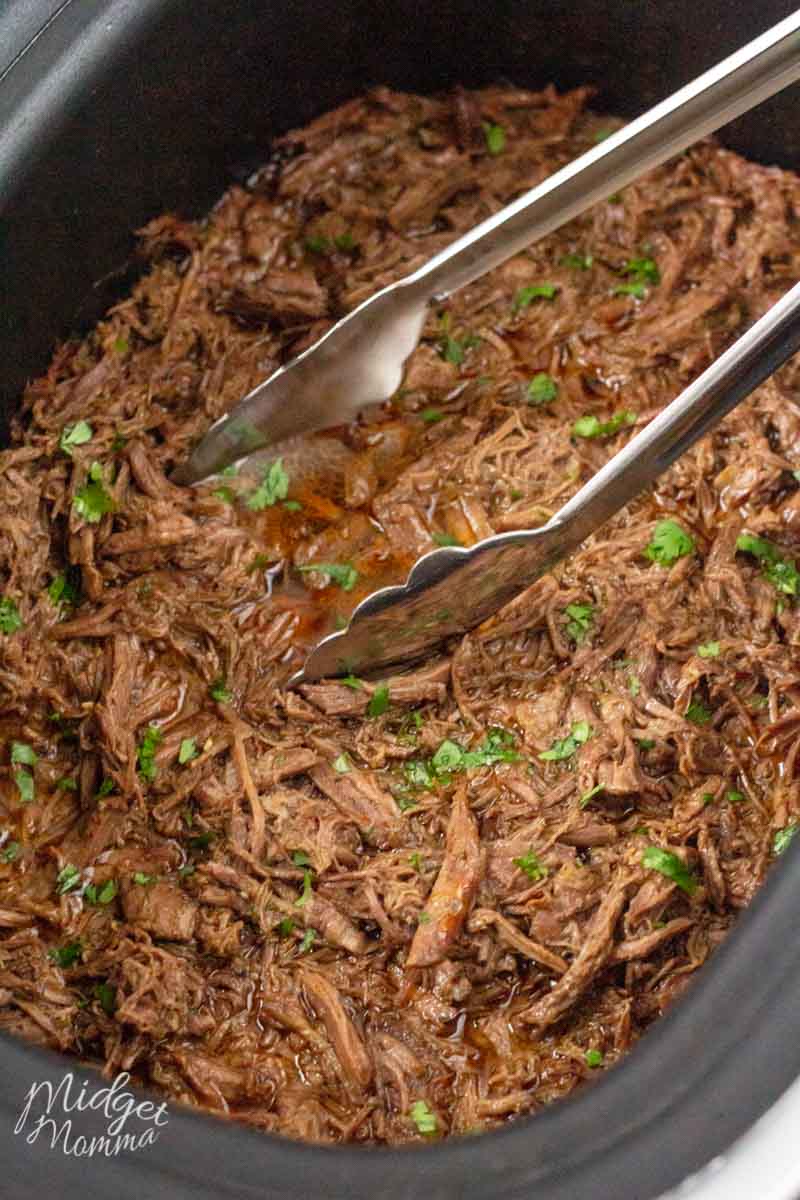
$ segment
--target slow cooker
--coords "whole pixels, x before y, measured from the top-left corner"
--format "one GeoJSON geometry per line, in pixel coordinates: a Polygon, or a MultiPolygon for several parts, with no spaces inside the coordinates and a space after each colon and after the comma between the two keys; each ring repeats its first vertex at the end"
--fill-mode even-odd
{"type": "MultiPolygon", "coordinates": [[[[271,139],[378,83],[422,92],[508,80],[523,86],[598,84],[594,108],[634,116],[790,12],[789,0],[658,0],[496,0],[490,5],[461,0],[5,0],[0,5],[0,409],[7,415],[28,379],[44,367],[56,340],[94,321],[133,278],[131,231],[165,210],[200,215],[233,179],[243,180],[267,157],[271,139]]],[[[535,1195],[540,1200],[650,1200],[688,1181],[686,1195],[696,1194],[715,1161],[770,1108],[800,1074],[800,939],[795,935],[800,838],[772,872],[768,883],[687,994],[619,1067],[569,1101],[498,1132],[417,1149],[327,1148],[297,1144],[171,1106],[151,1143],[111,1154],[98,1142],[109,1124],[102,1107],[87,1104],[109,1082],[76,1064],[14,1040],[0,1038],[0,1195],[15,1200],[54,1195],[92,1200],[238,1198],[354,1200],[508,1200],[535,1195]],[[50,1084],[62,1119],[65,1076],[76,1099],[72,1152],[23,1117],[33,1087],[50,1084]]],[[[723,142],[758,161],[800,168],[800,126],[793,89],[753,112],[721,133],[723,142]]],[[[800,1104],[793,1092],[774,1115],[784,1148],[800,1104]]],[[[748,1172],[746,1142],[732,1156],[741,1183],[748,1172]]],[[[770,1158],[761,1123],[757,1142],[762,1164],[770,1158]]],[[[749,1195],[764,1195],[757,1176],[748,1181],[749,1195]]]]}

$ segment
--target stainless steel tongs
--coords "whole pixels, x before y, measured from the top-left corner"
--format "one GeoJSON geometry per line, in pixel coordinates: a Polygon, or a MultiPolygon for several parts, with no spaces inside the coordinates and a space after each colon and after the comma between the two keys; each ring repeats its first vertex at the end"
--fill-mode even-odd
{"type": "MultiPolygon", "coordinates": [[[[456,241],[413,274],[380,291],[339,322],[314,346],[253,390],[232,412],[215,423],[174,478],[192,484],[261,447],[294,435],[349,421],[363,406],[389,398],[401,383],[404,362],[418,342],[429,301],[447,296],[721,126],[800,78],[800,13],[795,13],[456,241]]],[[[417,561],[404,585],[382,589],[359,603],[346,629],[326,638],[313,649],[294,682],[350,672],[363,673],[420,656],[448,636],[473,628],[579,545],[582,540],[644,488],[800,347],[800,284],[794,288],[588,482],[544,527],[494,536],[468,548],[439,548],[417,561]]]]}

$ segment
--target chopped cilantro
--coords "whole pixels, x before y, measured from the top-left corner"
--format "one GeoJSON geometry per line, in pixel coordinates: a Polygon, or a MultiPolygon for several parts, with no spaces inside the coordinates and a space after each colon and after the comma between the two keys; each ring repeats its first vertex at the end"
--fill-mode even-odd
{"type": "Polygon", "coordinates": [[[712,641],[698,645],[697,652],[700,657],[705,659],[718,657],[720,653],[720,643],[716,641],[712,641]]]}
{"type": "Polygon", "coordinates": [[[598,794],[604,790],[602,784],[597,784],[580,797],[579,806],[581,808],[585,808],[594,796],[598,794]]]}
{"type": "Polygon", "coordinates": [[[108,1016],[113,1015],[116,1006],[115,993],[115,989],[107,982],[102,982],[95,985],[93,992],[94,997],[99,1002],[101,1007],[108,1016]]]}
{"type": "Polygon", "coordinates": [[[432,918],[428,912],[422,910],[418,915],[417,920],[419,924],[427,924],[431,923],[432,918]]]}
{"type": "Polygon", "coordinates": [[[7,635],[14,633],[23,627],[23,622],[16,604],[13,600],[5,596],[0,596],[0,632],[7,635]]]}
{"type": "Polygon", "coordinates": [[[462,544],[459,539],[448,533],[435,531],[431,535],[433,541],[439,546],[444,547],[461,546],[462,544]]]}
{"type": "Polygon", "coordinates": [[[357,248],[352,233],[345,231],[344,233],[334,236],[333,241],[336,249],[342,252],[350,252],[357,248]]]}
{"type": "Polygon", "coordinates": [[[111,879],[99,887],[93,884],[88,885],[84,890],[84,897],[90,903],[94,905],[106,905],[110,903],[117,894],[118,888],[115,880],[111,879]]]}
{"type": "MultiPolygon", "coordinates": [[[[453,772],[495,765],[501,762],[518,762],[521,756],[515,749],[515,741],[512,733],[500,728],[489,729],[486,739],[475,750],[466,750],[457,743],[449,739],[442,742],[429,762],[435,776],[447,775],[453,772]]],[[[431,787],[434,781],[426,764],[406,764],[411,768],[422,768],[415,782],[420,786],[431,787]]]]}
{"type": "Polygon", "coordinates": [[[212,494],[226,503],[231,505],[235,504],[237,497],[235,491],[227,485],[222,485],[215,489],[212,494]]]}
{"type": "Polygon", "coordinates": [[[14,778],[20,797],[21,802],[26,804],[32,802],[34,798],[34,779],[28,770],[20,769],[14,773],[14,778]]]}
{"type": "Polygon", "coordinates": [[[301,511],[302,509],[302,504],[296,500],[285,500],[282,505],[286,511],[292,512],[301,511]]]}
{"type": "Polygon", "coordinates": [[[10,841],[0,852],[0,861],[6,863],[10,863],[16,860],[22,852],[21,844],[15,841],[10,841]]]}
{"type": "Polygon", "coordinates": [[[430,424],[437,423],[443,419],[444,419],[445,415],[440,409],[433,407],[427,407],[421,411],[421,417],[424,422],[430,424]]]}
{"type": "Polygon", "coordinates": [[[637,299],[643,299],[646,294],[646,287],[644,283],[639,281],[616,285],[613,290],[613,295],[627,295],[632,296],[637,299]]]}
{"type": "Polygon", "coordinates": [[[71,864],[66,864],[58,874],[56,880],[57,885],[56,890],[59,895],[64,895],[71,891],[75,890],[80,884],[81,874],[77,867],[71,864]]]}
{"type": "Polygon", "coordinates": [[[367,716],[374,718],[380,716],[388,709],[390,701],[389,696],[389,690],[387,685],[381,683],[374,691],[369,701],[367,708],[367,716]]]}
{"type": "Polygon", "coordinates": [[[324,237],[317,235],[312,235],[305,238],[305,246],[311,253],[322,254],[328,253],[330,249],[330,242],[324,237]]]}
{"type": "Polygon", "coordinates": [[[636,740],[641,750],[647,751],[655,747],[656,743],[654,739],[641,738],[636,740]]]}
{"type": "Polygon", "coordinates": [[[798,827],[797,822],[792,822],[784,828],[777,830],[774,836],[772,849],[775,855],[782,855],[793,839],[797,831],[798,827]]]}
{"type": "Polygon", "coordinates": [[[736,550],[751,554],[760,563],[764,577],[781,593],[794,596],[800,592],[800,574],[796,568],[794,560],[783,557],[777,547],[767,540],[746,533],[737,537],[736,550]]]}
{"type": "Polygon", "coordinates": [[[421,874],[422,868],[422,864],[421,857],[419,852],[414,852],[409,857],[409,861],[414,870],[421,874]]]}
{"type": "Polygon", "coordinates": [[[585,1056],[585,1064],[591,1069],[597,1068],[603,1065],[604,1057],[601,1051],[593,1048],[586,1051],[585,1056]]]}
{"type": "Polygon", "coordinates": [[[482,125],[486,143],[486,147],[489,154],[495,156],[500,154],[504,151],[506,144],[506,136],[503,127],[499,125],[484,121],[482,125]]]}
{"type": "Polygon", "coordinates": [[[410,1106],[410,1116],[420,1134],[427,1136],[431,1136],[436,1134],[438,1130],[438,1122],[436,1114],[432,1111],[426,1101],[422,1100],[417,1100],[410,1106]]]}
{"type": "Polygon", "coordinates": [[[362,690],[364,687],[364,681],[351,673],[342,677],[337,682],[354,690],[362,690]]]}
{"type": "Polygon", "coordinates": [[[102,781],[96,793],[96,799],[101,799],[114,791],[115,783],[113,779],[106,777],[102,781]]]}
{"type": "Polygon", "coordinates": [[[281,920],[278,925],[279,936],[284,937],[289,937],[294,928],[294,920],[289,917],[281,920]]]}
{"type": "Polygon", "coordinates": [[[53,604],[77,605],[80,601],[80,573],[77,569],[70,567],[66,573],[60,573],[56,575],[48,586],[47,591],[49,597],[53,604]]]}
{"type": "Polygon", "coordinates": [[[208,830],[201,833],[190,838],[188,843],[191,849],[207,849],[216,836],[213,831],[208,830]]]}
{"type": "Polygon", "coordinates": [[[178,869],[178,875],[183,878],[191,875],[195,873],[196,869],[192,863],[187,865],[183,866],[178,869]]]}
{"type": "Polygon", "coordinates": [[[558,386],[555,380],[547,372],[540,372],[535,374],[528,385],[527,391],[528,403],[535,405],[545,404],[556,399],[558,392],[558,386]]]}
{"type": "Polygon", "coordinates": [[[646,557],[662,566],[670,566],[680,558],[693,553],[695,548],[695,540],[678,523],[670,519],[666,519],[661,521],[656,525],[650,542],[644,552],[646,557]]]}
{"type": "Polygon", "coordinates": [[[629,276],[636,282],[657,285],[661,282],[660,271],[655,261],[651,258],[634,258],[626,261],[621,268],[621,272],[629,276]]]}
{"type": "Polygon", "coordinates": [[[539,754],[539,759],[545,761],[561,761],[572,757],[580,746],[589,740],[592,735],[592,730],[587,721],[580,721],[573,724],[570,734],[563,738],[554,741],[551,748],[539,754]]]}
{"type": "Polygon", "coordinates": [[[60,947],[51,948],[48,952],[48,957],[57,964],[60,968],[67,968],[73,965],[80,957],[82,953],[82,944],[80,940],[77,940],[60,947]]]}
{"type": "Polygon", "coordinates": [[[337,585],[347,592],[353,589],[359,577],[357,570],[349,563],[316,563],[298,567],[299,572],[315,572],[329,576],[332,583],[337,585]]]}
{"type": "Polygon", "coordinates": [[[195,737],[190,737],[181,740],[178,758],[179,764],[183,765],[198,757],[199,753],[195,737]]]}
{"type": "Polygon", "coordinates": [[[690,895],[696,890],[697,882],[680,857],[674,853],[657,846],[651,845],[646,848],[643,854],[642,863],[645,868],[657,871],[674,882],[677,886],[690,895]]]}
{"type": "Polygon", "coordinates": [[[142,872],[135,872],[133,875],[133,880],[135,884],[142,886],[147,886],[156,882],[159,876],[152,875],[142,872]]]}
{"type": "Polygon", "coordinates": [[[102,465],[96,461],[91,464],[87,481],[84,486],[76,492],[73,498],[73,508],[77,516],[88,523],[98,523],[104,515],[113,511],[115,506],[112,497],[104,485],[102,465]]]}
{"type": "Polygon", "coordinates": [[[137,752],[137,758],[138,770],[143,778],[151,782],[155,779],[157,771],[155,760],[155,754],[163,739],[163,736],[160,729],[153,725],[149,725],[145,732],[137,752]]]}
{"type": "Polygon", "coordinates": [[[113,343],[113,348],[116,353],[123,354],[127,353],[130,347],[127,339],[122,336],[117,336],[113,343]]]}
{"type": "Polygon", "coordinates": [[[524,286],[516,292],[511,310],[515,313],[528,306],[537,299],[552,301],[560,289],[558,285],[549,283],[524,286]]]}
{"type": "Polygon", "coordinates": [[[305,929],[305,931],[299,947],[299,953],[304,954],[310,950],[316,939],[317,935],[316,930],[312,928],[305,929]]]}
{"type": "Polygon", "coordinates": [[[595,143],[600,143],[612,135],[615,131],[612,129],[604,129],[595,133],[593,139],[595,143]]]}
{"type": "Polygon", "coordinates": [[[232,694],[227,687],[224,677],[218,677],[209,687],[209,694],[216,702],[223,703],[229,703],[232,698],[232,694]]]}
{"type": "Polygon", "coordinates": [[[459,341],[448,334],[442,338],[440,345],[440,352],[443,359],[455,365],[461,365],[464,359],[466,351],[478,345],[481,339],[475,335],[469,334],[459,341]]]}
{"type": "Polygon", "coordinates": [[[594,261],[592,254],[584,255],[573,252],[562,257],[559,262],[559,265],[573,269],[585,271],[591,269],[594,261]]]}
{"type": "Polygon", "coordinates": [[[741,803],[745,801],[746,798],[743,792],[733,789],[731,789],[726,792],[726,800],[730,803],[741,803]]]}
{"type": "Polygon", "coordinates": [[[59,443],[60,449],[67,455],[71,457],[73,447],[88,443],[93,438],[93,429],[86,421],[82,420],[75,424],[64,426],[59,443]]]}
{"type": "Polygon", "coordinates": [[[576,420],[572,429],[573,436],[589,439],[614,435],[623,427],[633,424],[636,419],[636,414],[628,410],[623,410],[616,413],[606,422],[602,422],[594,415],[585,415],[576,420]]]}
{"type": "Polygon", "coordinates": [[[312,871],[305,868],[303,876],[303,884],[301,894],[294,902],[295,907],[302,908],[306,906],[312,897],[312,871]]]}
{"type": "Polygon", "coordinates": [[[536,882],[545,878],[547,874],[547,869],[541,862],[537,856],[533,851],[529,851],[521,857],[512,859],[512,863],[532,881],[536,882]]]}
{"type": "Polygon", "coordinates": [[[710,723],[712,716],[712,712],[704,702],[698,698],[694,697],[690,703],[685,714],[686,719],[697,725],[704,725],[710,723]]]}
{"type": "Polygon", "coordinates": [[[292,862],[299,867],[311,867],[311,861],[305,851],[301,850],[296,850],[291,854],[292,862]]]}
{"type": "Polygon", "coordinates": [[[38,757],[33,749],[25,743],[17,741],[12,741],[11,746],[11,764],[20,764],[33,767],[38,760],[38,757]]]}
{"type": "Polygon", "coordinates": [[[594,619],[594,606],[590,604],[580,604],[574,603],[568,605],[564,611],[568,619],[566,628],[569,637],[579,644],[585,640],[591,629],[594,619]]]}
{"type": "Polygon", "coordinates": [[[247,507],[252,510],[259,511],[276,504],[278,500],[285,500],[288,493],[289,477],[283,466],[283,458],[278,458],[270,464],[263,476],[261,483],[249,497],[247,501],[247,507]]]}

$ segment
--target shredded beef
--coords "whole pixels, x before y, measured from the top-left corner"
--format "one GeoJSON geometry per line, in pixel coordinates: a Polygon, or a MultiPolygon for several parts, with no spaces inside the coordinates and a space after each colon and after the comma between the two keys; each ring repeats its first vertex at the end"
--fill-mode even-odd
{"type": "Polygon", "coordinates": [[[374,680],[346,679],[287,689],[310,644],[435,544],[470,544],[492,532],[540,525],[800,275],[800,179],[703,142],[460,292],[432,313],[397,396],[351,425],[262,452],[241,469],[189,490],[168,482],[172,468],[220,414],[377,288],[410,272],[455,237],[588,148],[614,123],[587,110],[588,88],[563,94],[496,87],[431,99],[379,89],[285,137],[247,187],[233,187],[203,222],[163,215],[140,232],[144,277],[85,339],[60,346],[47,373],[29,384],[0,464],[0,1029],[130,1075],[167,1096],[299,1139],[385,1143],[490,1128],[554,1102],[620,1060],[713,954],[800,821],[800,575],[800,417],[797,363],[787,365],[566,562],[429,664],[374,680]],[[681,553],[657,551],[665,520],[678,524],[681,553]]]}

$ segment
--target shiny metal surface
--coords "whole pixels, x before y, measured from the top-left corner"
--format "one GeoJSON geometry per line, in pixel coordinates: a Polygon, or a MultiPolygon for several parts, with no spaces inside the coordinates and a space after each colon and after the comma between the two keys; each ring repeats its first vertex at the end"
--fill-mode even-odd
{"type": "Polygon", "coordinates": [[[796,285],[597,473],[540,529],[496,535],[469,548],[446,548],[431,552],[415,564],[405,584],[379,591],[366,598],[354,611],[348,628],[319,642],[293,684],[349,672],[361,674],[426,654],[444,638],[474,628],[580,544],[585,537],[631,500],[786,360],[800,348],[800,283],[796,285]]]}
{"type": "Polygon", "coordinates": [[[254,389],[230,412],[215,423],[174,476],[177,483],[190,484],[205,478],[255,450],[297,434],[347,422],[364,406],[390,398],[401,382],[404,363],[418,342],[430,299],[452,293],[685,148],[800,78],[800,11],[778,24],[457,240],[413,274],[379,292],[338,322],[319,342],[254,389]]]}

